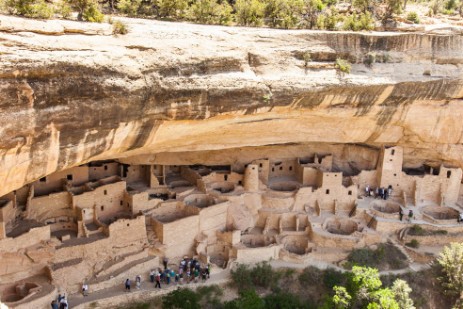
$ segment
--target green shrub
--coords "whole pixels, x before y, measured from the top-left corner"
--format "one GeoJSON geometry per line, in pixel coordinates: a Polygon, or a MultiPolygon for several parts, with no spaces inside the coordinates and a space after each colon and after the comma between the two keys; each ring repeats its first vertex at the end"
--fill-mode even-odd
{"type": "Polygon", "coordinates": [[[268,262],[260,262],[255,265],[251,271],[251,277],[254,285],[259,287],[268,288],[277,283],[281,276],[281,273],[274,271],[268,262]]]}
{"type": "Polygon", "coordinates": [[[66,19],[70,18],[72,11],[72,9],[68,2],[64,0],[61,0],[55,4],[55,9],[56,13],[62,16],[62,18],[66,19]]]}
{"type": "Polygon", "coordinates": [[[323,271],[313,266],[311,266],[304,268],[304,269],[299,276],[298,279],[301,285],[306,286],[316,285],[323,281],[323,271]]]}
{"type": "Polygon", "coordinates": [[[116,6],[119,11],[130,16],[136,16],[142,3],[142,0],[119,0],[119,1],[116,6]]]}
{"type": "Polygon", "coordinates": [[[238,264],[237,268],[233,270],[231,270],[231,274],[232,284],[234,286],[240,291],[254,288],[252,280],[251,272],[250,267],[244,264],[238,264]]]}
{"type": "Polygon", "coordinates": [[[286,29],[295,27],[300,21],[303,9],[304,4],[302,0],[267,0],[266,3],[264,16],[268,21],[268,25],[272,27],[279,28],[284,28],[286,29]]]}
{"type": "Polygon", "coordinates": [[[221,302],[221,296],[223,295],[223,291],[221,287],[215,284],[211,285],[198,287],[196,290],[196,294],[200,297],[202,307],[205,307],[206,304],[212,305],[215,308],[219,307],[219,306],[221,302]]]}
{"type": "Polygon", "coordinates": [[[82,18],[84,21],[100,23],[104,21],[104,14],[102,14],[98,7],[97,3],[92,2],[83,12],[82,14],[82,18]]]}
{"type": "Polygon", "coordinates": [[[51,18],[54,14],[54,9],[52,5],[47,3],[43,0],[5,0],[2,5],[4,11],[8,12],[9,14],[25,16],[25,17],[43,19],[47,19],[51,18]]]}
{"type": "Polygon", "coordinates": [[[337,270],[331,268],[327,268],[323,273],[323,283],[326,288],[331,289],[335,286],[344,284],[347,278],[345,274],[337,270]]]}
{"type": "Polygon", "coordinates": [[[157,16],[161,18],[171,18],[176,20],[183,18],[188,8],[188,0],[154,0],[157,11],[157,16]]]}
{"type": "Polygon", "coordinates": [[[263,19],[265,10],[265,4],[259,0],[237,0],[234,7],[236,14],[236,20],[238,24],[246,26],[259,26],[263,23],[263,19]]]}
{"type": "Polygon", "coordinates": [[[310,52],[307,51],[303,53],[302,57],[304,62],[304,66],[307,67],[309,62],[311,62],[311,56],[310,52]]]}
{"type": "Polygon", "coordinates": [[[264,297],[265,307],[267,309],[292,309],[315,308],[313,305],[303,302],[295,295],[285,292],[280,292],[274,293],[268,295],[264,297]]]}
{"type": "Polygon", "coordinates": [[[358,15],[355,13],[345,18],[343,25],[343,29],[346,30],[358,31],[365,30],[373,30],[374,28],[374,21],[371,14],[368,12],[364,13],[362,13],[358,15]]]}
{"type": "Polygon", "coordinates": [[[232,7],[225,1],[220,4],[215,0],[196,0],[190,8],[190,19],[195,22],[206,24],[218,24],[225,25],[229,24],[232,20],[232,7]]]}
{"type": "Polygon", "coordinates": [[[443,275],[440,279],[445,290],[447,294],[453,295],[460,296],[463,291],[463,266],[462,268],[463,260],[463,243],[451,243],[450,245],[445,247],[438,257],[437,261],[441,268],[443,275]]]}
{"type": "Polygon", "coordinates": [[[409,12],[407,15],[406,19],[409,21],[414,23],[415,24],[419,24],[420,22],[420,20],[417,13],[415,12],[409,12]]]}
{"type": "Polygon", "coordinates": [[[165,295],[162,300],[162,304],[164,309],[179,309],[183,308],[188,309],[201,309],[199,302],[200,298],[195,292],[187,288],[177,288],[177,289],[165,295]]]}
{"type": "Polygon", "coordinates": [[[337,57],[335,64],[335,68],[340,72],[349,74],[351,70],[351,65],[349,61],[344,59],[338,58],[337,57]]]}
{"type": "MultiPolygon", "coordinates": [[[[444,230],[431,230],[423,229],[421,226],[417,225],[413,225],[408,232],[409,235],[416,236],[423,236],[442,235],[447,235],[448,233],[448,231],[444,230]]],[[[430,71],[429,74],[430,76],[430,71]]]]}
{"type": "Polygon", "coordinates": [[[364,58],[364,64],[369,67],[372,67],[373,65],[376,61],[376,54],[372,52],[370,52],[366,54],[364,58]]]}
{"type": "Polygon", "coordinates": [[[129,31],[127,25],[121,21],[117,20],[112,23],[113,29],[112,33],[117,35],[118,34],[124,35],[128,33],[129,31]]]}
{"type": "Polygon", "coordinates": [[[453,12],[456,8],[457,10],[458,4],[459,3],[455,0],[447,0],[444,4],[444,9],[447,10],[451,11],[453,12]]]}
{"type": "Polygon", "coordinates": [[[413,248],[419,248],[420,245],[418,240],[414,239],[413,239],[409,242],[404,244],[407,246],[413,248]]]}

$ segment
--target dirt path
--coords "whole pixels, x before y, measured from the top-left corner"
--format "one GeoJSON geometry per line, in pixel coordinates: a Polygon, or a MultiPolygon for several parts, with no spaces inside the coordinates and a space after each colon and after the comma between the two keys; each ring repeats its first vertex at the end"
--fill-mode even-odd
{"type": "MultiPolygon", "coordinates": [[[[70,307],[75,309],[92,308],[103,308],[112,307],[133,301],[145,301],[151,298],[169,293],[178,287],[188,287],[193,289],[199,286],[203,285],[222,284],[227,282],[230,278],[230,270],[222,270],[211,273],[211,278],[204,283],[200,281],[196,283],[177,285],[174,283],[169,285],[163,284],[161,289],[155,289],[153,284],[148,281],[142,282],[140,290],[133,287],[131,292],[125,292],[123,282],[118,286],[91,293],[86,298],[80,294],[71,294],[68,299],[70,307]]],[[[278,260],[271,260],[270,265],[274,268],[285,268],[302,269],[310,266],[314,266],[320,269],[332,268],[345,273],[347,270],[323,261],[314,260],[307,263],[295,263],[278,260]]],[[[381,271],[380,274],[394,274],[396,275],[414,271],[419,271],[431,267],[426,264],[411,263],[407,268],[389,271],[381,271]]]]}
{"type": "Polygon", "coordinates": [[[155,289],[154,284],[148,281],[142,282],[140,289],[136,289],[134,284],[132,284],[131,292],[125,292],[124,284],[123,282],[118,286],[94,292],[85,297],[80,294],[71,294],[68,299],[69,304],[69,308],[85,308],[89,305],[97,302],[100,307],[105,307],[114,301],[119,304],[121,304],[135,300],[141,301],[171,292],[178,287],[188,287],[193,289],[199,286],[204,285],[221,284],[227,282],[229,279],[229,270],[224,270],[219,272],[213,272],[210,278],[203,284],[200,279],[198,283],[180,284],[171,283],[170,285],[163,284],[161,289],[155,289]],[[120,302],[116,301],[120,299],[120,302]]]}

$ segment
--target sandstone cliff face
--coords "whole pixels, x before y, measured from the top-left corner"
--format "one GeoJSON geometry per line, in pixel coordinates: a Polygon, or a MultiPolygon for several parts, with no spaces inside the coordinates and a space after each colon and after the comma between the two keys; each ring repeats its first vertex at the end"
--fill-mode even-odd
{"type": "MultiPolygon", "coordinates": [[[[447,33],[350,33],[234,28],[129,20],[130,33],[125,36],[114,36],[60,33],[52,36],[43,30],[30,32],[0,25],[0,196],[52,172],[93,160],[116,158],[141,162],[190,163],[217,163],[228,155],[217,155],[218,150],[233,149],[230,157],[235,159],[243,148],[270,145],[338,144],[345,150],[344,144],[359,144],[368,146],[399,145],[404,147],[406,164],[417,164],[424,160],[432,163],[442,160],[449,164],[463,167],[463,35],[447,33]],[[351,74],[341,75],[334,70],[333,62],[338,56],[354,63],[351,74]],[[369,52],[385,63],[376,63],[370,68],[362,63],[369,52]],[[306,65],[303,59],[304,52],[311,52],[311,61],[306,65]]],[[[7,20],[11,23],[11,17],[0,16],[0,21],[7,20]]]]}

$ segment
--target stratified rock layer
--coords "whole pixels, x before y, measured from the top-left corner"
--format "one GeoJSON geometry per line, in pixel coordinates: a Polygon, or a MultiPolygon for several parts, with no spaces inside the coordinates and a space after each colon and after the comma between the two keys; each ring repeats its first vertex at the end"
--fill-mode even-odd
{"type": "MultiPolygon", "coordinates": [[[[0,196],[52,172],[93,160],[116,158],[128,158],[153,163],[161,159],[165,163],[222,163],[227,154],[216,156],[217,151],[229,149],[237,156],[242,148],[271,145],[326,143],[333,144],[360,144],[368,146],[397,145],[404,147],[406,165],[418,164],[425,160],[432,163],[443,161],[450,165],[463,166],[462,130],[463,126],[463,36],[457,34],[407,33],[366,33],[272,30],[219,27],[134,20],[128,20],[130,34],[123,36],[105,36],[78,34],[49,35],[42,24],[40,31],[5,27],[0,34],[0,196]],[[354,63],[350,74],[341,74],[335,70],[333,63],[338,56],[354,63]],[[376,61],[370,68],[363,63],[369,52],[376,61]],[[303,56],[308,51],[312,60],[306,63],[303,56]]],[[[83,34],[82,26],[75,26],[83,34]]]]}

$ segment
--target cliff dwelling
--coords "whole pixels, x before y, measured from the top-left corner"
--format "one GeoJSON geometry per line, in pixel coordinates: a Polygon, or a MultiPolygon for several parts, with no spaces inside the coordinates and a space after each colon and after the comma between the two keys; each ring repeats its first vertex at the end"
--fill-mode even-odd
{"type": "Polygon", "coordinates": [[[226,165],[193,165],[129,164],[127,160],[92,162],[51,174],[0,197],[0,254],[2,262],[0,270],[0,291],[3,302],[14,307],[33,306],[57,291],[78,292],[83,281],[88,283],[97,291],[119,283],[127,274],[146,273],[164,258],[175,261],[185,256],[195,256],[204,263],[212,263],[222,269],[233,263],[249,263],[270,259],[301,263],[317,257],[335,263],[347,255],[350,250],[382,243],[385,236],[401,232],[412,224],[450,229],[463,234],[463,227],[456,224],[461,205],[462,169],[442,165],[410,169],[403,168],[403,148],[396,146],[377,150],[376,167],[347,174],[334,165],[336,154],[319,153],[314,149],[306,149],[306,156],[291,158],[267,157],[226,165]],[[398,213],[407,213],[410,209],[415,213],[410,220],[402,219],[398,213]],[[380,188],[386,193],[379,197],[380,188]]]}

